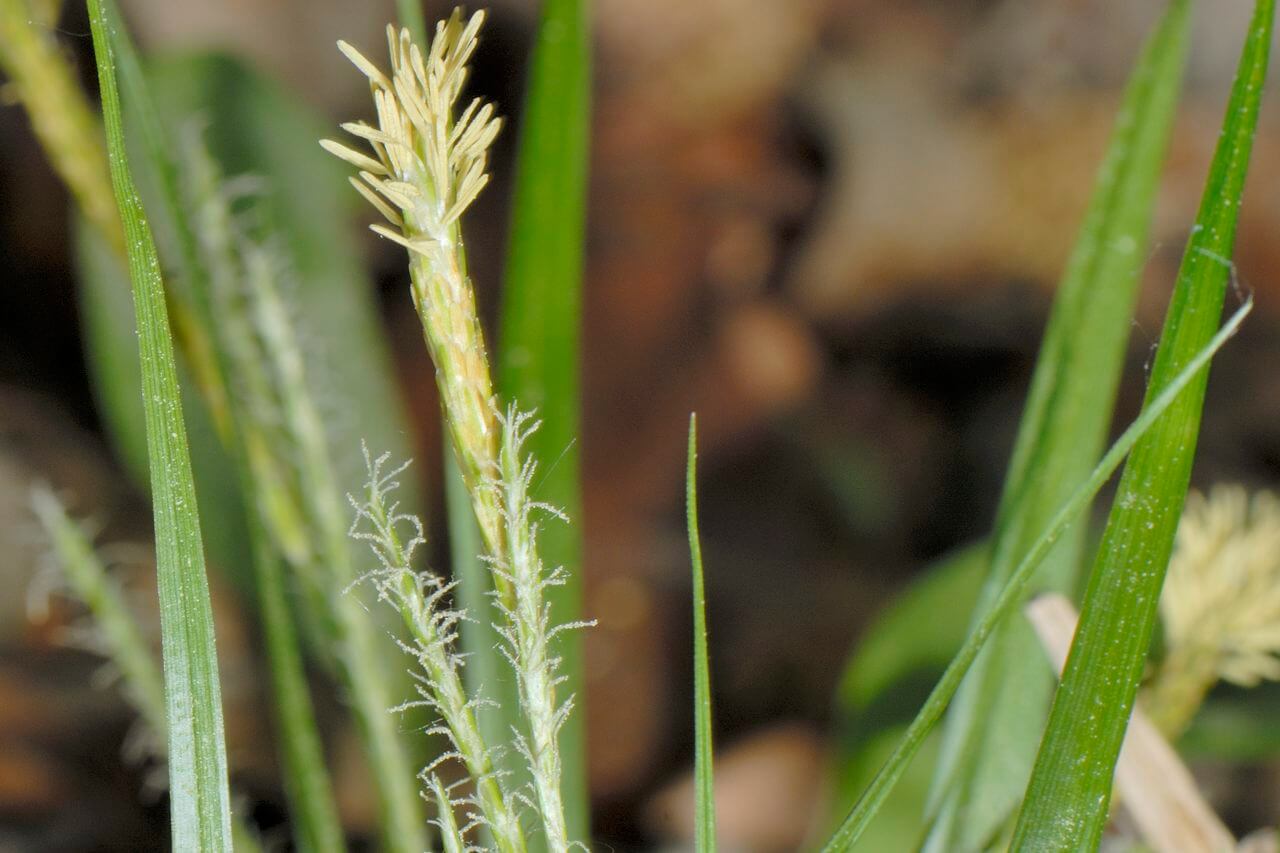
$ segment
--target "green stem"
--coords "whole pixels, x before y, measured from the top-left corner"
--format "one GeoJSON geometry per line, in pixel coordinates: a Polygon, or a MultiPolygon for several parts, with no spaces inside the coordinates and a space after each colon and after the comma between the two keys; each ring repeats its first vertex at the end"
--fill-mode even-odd
{"type": "Polygon", "coordinates": [[[317,853],[337,853],[346,848],[323,756],[323,747],[316,726],[302,657],[287,601],[283,567],[277,554],[270,548],[260,520],[252,512],[250,520],[260,616],[272,682],[276,717],[280,733],[280,745],[285,787],[296,829],[296,840],[299,850],[317,853]]]}
{"type": "Polygon", "coordinates": [[[692,575],[694,662],[695,780],[695,850],[699,853],[715,853],[716,848],[711,694],[703,563],[698,518],[697,481],[697,447],[696,414],[690,416],[687,458],[686,506],[692,575]]]}

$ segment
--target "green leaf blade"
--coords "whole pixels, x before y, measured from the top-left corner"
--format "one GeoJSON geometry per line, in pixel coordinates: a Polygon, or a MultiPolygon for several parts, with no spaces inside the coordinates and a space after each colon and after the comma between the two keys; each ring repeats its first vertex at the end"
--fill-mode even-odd
{"type": "MultiPolygon", "coordinates": [[[[1103,446],[1122,370],[1160,170],[1169,139],[1187,50],[1190,2],[1174,0],[1149,39],[1131,77],[1081,231],[1063,277],[1045,335],[998,511],[988,578],[976,613],[981,613],[998,594],[1016,564],[1060,504],[1094,464],[1103,446]]],[[[1032,767],[1056,679],[1041,654],[1026,619],[1014,618],[998,629],[962,687],[948,715],[943,748],[929,808],[931,826],[924,850],[944,852],[981,850],[994,838],[1019,802],[1032,767]]],[[[1067,592],[1073,586],[1087,529],[1082,524],[1070,531],[1048,556],[1033,585],[1067,592]]]]}
{"type": "MultiPolygon", "coordinates": [[[[589,141],[591,68],[587,0],[545,0],[534,47],[517,152],[517,168],[500,325],[497,379],[500,396],[538,414],[542,424],[527,446],[539,469],[535,498],[559,507],[574,521],[574,525],[551,525],[539,533],[541,550],[548,564],[567,567],[567,584],[547,590],[554,624],[582,621],[581,539],[582,505],[578,443],[580,432],[580,325],[589,141]]],[[[586,839],[590,829],[586,778],[585,689],[581,632],[567,631],[556,636],[556,653],[562,657],[563,691],[575,697],[575,710],[560,732],[563,796],[570,838],[586,839]]]]}
{"type": "Polygon", "coordinates": [[[1110,448],[1090,475],[1061,507],[1013,572],[999,596],[974,627],[889,758],[824,847],[824,851],[849,851],[862,835],[954,696],[963,678],[995,628],[1017,608],[1027,583],[1056,543],[1080,516],[1134,446],[1201,373],[1215,354],[1237,330],[1252,308],[1252,302],[1246,302],[1160,393],[1155,396],[1110,448]]]}
{"type": "MultiPolygon", "coordinates": [[[[222,162],[271,178],[274,191],[255,200],[254,211],[264,241],[275,240],[284,263],[304,289],[312,348],[301,358],[332,366],[325,384],[313,389],[310,374],[278,386],[292,396],[280,406],[334,390],[353,414],[350,419],[327,418],[307,434],[304,471],[319,474],[303,489],[308,509],[322,505],[329,510],[307,515],[300,537],[320,546],[329,584],[299,582],[310,595],[300,597],[312,624],[326,627],[312,638],[330,641],[340,651],[338,673],[353,710],[375,782],[385,849],[406,851],[424,848],[426,834],[408,749],[388,711],[397,698],[378,646],[380,630],[357,599],[340,592],[356,575],[342,505],[342,492],[360,482],[355,452],[330,456],[329,445],[354,448],[362,436],[394,449],[403,447],[403,434],[384,347],[353,248],[342,232],[344,197],[315,176],[333,173],[333,164],[311,149],[321,125],[285,94],[235,61],[214,55],[159,63],[151,76],[146,76],[126,32],[118,28],[112,35],[133,120],[141,131],[141,170],[158,199],[156,223],[183,275],[185,289],[169,298],[185,314],[186,352],[215,415],[221,447],[209,436],[204,450],[230,459],[221,468],[237,473],[243,505],[261,514],[242,538],[254,544],[251,555],[274,689],[283,763],[291,778],[286,788],[302,844],[312,850],[341,849],[343,843],[288,603],[278,561],[285,550],[263,496],[280,493],[279,470],[265,473],[254,460],[281,455],[280,447],[262,439],[276,427],[274,410],[265,420],[244,397],[249,376],[261,381],[264,365],[240,362],[227,340],[242,332],[248,317],[223,315],[215,293],[229,275],[240,276],[233,240],[217,247],[197,215],[202,185],[191,178],[208,154],[178,162],[172,131],[161,115],[186,115],[198,104],[209,116],[208,140],[222,162]],[[331,429],[334,421],[346,421],[352,433],[331,429]]],[[[275,281],[255,280],[259,310],[269,296],[279,317],[286,315],[275,281]]],[[[299,438],[296,420],[288,420],[289,437],[299,438]]]]}
{"type": "Polygon", "coordinates": [[[125,231],[138,326],[153,501],[165,684],[173,847],[178,850],[231,851],[232,842],[226,754],[213,625],[196,500],[158,256],[127,162],[111,35],[101,0],[89,0],[90,19],[102,95],[112,181],[125,231]]]}
{"type": "Polygon", "coordinates": [[[696,476],[697,442],[696,415],[691,415],[688,442],[686,495],[687,521],[692,573],[694,662],[695,782],[695,850],[701,853],[714,853],[716,848],[711,697],[704,575],[698,517],[696,476]]]}
{"type": "MultiPolygon", "coordinates": [[[[1013,850],[1095,850],[1107,819],[1113,773],[1151,638],[1159,595],[1189,481],[1208,373],[1199,375],[1135,448],[1123,476],[1084,601],[1081,620],[1018,823],[1013,850]]],[[[1273,26],[1274,0],[1259,0],[1242,54],[1223,129],[1171,302],[1147,392],[1148,401],[1168,388],[1170,380],[1211,334],[1224,302],[1238,212],[1259,109],[1273,26]]]]}

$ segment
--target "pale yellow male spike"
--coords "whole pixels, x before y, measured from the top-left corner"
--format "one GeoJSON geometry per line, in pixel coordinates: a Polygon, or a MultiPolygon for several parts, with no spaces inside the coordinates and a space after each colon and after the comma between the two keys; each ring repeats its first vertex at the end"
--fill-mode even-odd
{"type": "Polygon", "coordinates": [[[1148,710],[1167,734],[1178,735],[1218,678],[1247,688],[1265,680],[1280,680],[1280,498],[1268,491],[1250,495],[1240,486],[1215,486],[1207,497],[1194,492],[1189,495],[1179,527],[1160,605],[1165,632],[1166,655],[1151,682],[1147,695],[1148,710]]]}
{"type": "Polygon", "coordinates": [[[329,139],[321,142],[324,148],[360,170],[351,182],[386,220],[371,229],[409,249],[413,296],[433,362],[447,422],[459,463],[476,507],[477,518],[489,553],[502,553],[505,527],[500,510],[484,483],[496,474],[499,435],[491,376],[462,244],[459,218],[487,184],[487,153],[502,124],[492,105],[476,99],[453,118],[484,17],[482,10],[465,20],[456,8],[449,20],[438,23],[425,56],[405,29],[387,28],[391,67],[388,75],[349,44],[339,41],[339,49],[370,81],[377,118],[376,126],[360,122],[343,124],[343,129],[368,143],[370,155],[329,139]]]}

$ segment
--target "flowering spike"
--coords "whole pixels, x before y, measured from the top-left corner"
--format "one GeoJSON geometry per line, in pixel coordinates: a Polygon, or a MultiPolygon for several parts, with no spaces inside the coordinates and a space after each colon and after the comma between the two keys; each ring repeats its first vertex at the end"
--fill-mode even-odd
{"type": "MultiPolygon", "coordinates": [[[[514,668],[524,722],[514,734],[517,751],[527,759],[532,781],[527,799],[520,790],[502,791],[499,777],[481,767],[493,754],[468,732],[478,701],[464,697],[456,671],[462,660],[453,650],[460,615],[443,605],[449,588],[407,570],[408,556],[396,557],[390,543],[397,513],[382,502],[389,478],[380,472],[385,460],[371,461],[369,498],[356,511],[375,528],[373,534],[356,534],[370,541],[385,567],[369,576],[381,594],[398,606],[417,641],[409,649],[421,662],[421,700],[441,714],[453,743],[479,790],[477,802],[495,836],[503,835],[506,818],[493,816],[494,804],[509,812],[522,800],[537,809],[548,850],[563,853],[569,849],[561,793],[557,735],[572,705],[556,698],[558,660],[548,644],[555,631],[543,593],[547,587],[565,582],[562,568],[546,569],[537,555],[537,517],[559,514],[530,498],[533,463],[524,456],[521,444],[538,425],[513,406],[504,416],[498,412],[464,252],[459,219],[488,183],[487,154],[502,125],[492,105],[476,98],[456,112],[484,15],[480,12],[466,19],[456,9],[423,50],[413,43],[407,31],[387,28],[390,71],[384,74],[351,48],[343,51],[370,80],[377,117],[376,127],[355,122],[343,128],[370,146],[380,168],[367,167],[368,157],[335,145],[325,147],[362,170],[357,187],[390,223],[371,225],[374,231],[408,249],[414,301],[434,365],[447,427],[470,496],[494,582],[501,651],[514,668]]],[[[518,824],[507,837],[519,838],[518,824]]]]}
{"type": "MultiPolygon", "coordinates": [[[[375,103],[376,125],[349,123],[342,128],[371,147],[371,156],[327,140],[322,144],[330,152],[359,169],[363,186],[356,187],[389,224],[372,226],[377,233],[404,246],[410,252],[413,295],[424,329],[424,336],[441,378],[442,398],[454,448],[469,489],[476,495],[496,464],[498,431],[491,403],[495,395],[463,251],[459,220],[487,184],[488,151],[502,125],[492,105],[474,99],[455,121],[454,117],[466,75],[466,64],[474,52],[485,13],[478,12],[465,19],[458,9],[447,20],[439,23],[425,52],[413,44],[408,30],[386,29],[391,68],[386,74],[344,41],[339,49],[369,79],[375,103]]],[[[502,551],[503,526],[493,497],[485,492],[477,514],[487,551],[502,551]]]]}
{"type": "Polygon", "coordinates": [[[1178,734],[1218,678],[1249,688],[1264,680],[1280,680],[1280,543],[1280,498],[1266,491],[1250,496],[1239,486],[1215,486],[1207,497],[1196,492],[1190,494],[1180,523],[1160,605],[1166,638],[1166,653],[1144,699],[1151,716],[1168,736],[1178,734]]]}

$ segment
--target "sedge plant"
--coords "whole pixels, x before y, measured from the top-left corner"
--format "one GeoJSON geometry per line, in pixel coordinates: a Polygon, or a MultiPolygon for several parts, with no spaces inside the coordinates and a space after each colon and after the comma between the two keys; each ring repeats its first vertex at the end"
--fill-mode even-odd
{"type": "MultiPolygon", "coordinates": [[[[580,721],[572,713],[581,685],[578,543],[565,511],[577,514],[577,332],[588,112],[585,2],[547,0],[537,43],[521,149],[501,349],[487,345],[470,276],[462,219],[489,181],[489,149],[503,127],[493,104],[462,98],[485,14],[456,11],[426,35],[416,3],[401,2],[404,27],[388,26],[386,67],[342,41],[338,48],[369,82],[374,120],[341,125],[354,140],[321,144],[355,171],[350,182],[381,219],[372,230],[405,248],[409,291],[433,365],[452,470],[453,578],[422,565],[426,529],[393,446],[363,447],[364,488],[348,488],[344,461],[362,448],[334,443],[287,294],[295,271],[271,233],[237,211],[238,195],[197,133],[177,143],[151,100],[150,84],[108,0],[88,0],[103,97],[106,145],[59,55],[33,27],[44,17],[29,0],[0,0],[0,57],[93,233],[128,276],[135,300],[162,616],[163,668],[149,658],[89,544],[46,492],[35,503],[76,592],[88,605],[167,763],[175,850],[252,849],[252,837],[233,818],[202,543],[178,371],[186,369],[234,475],[272,680],[287,794],[300,850],[344,849],[303,657],[309,651],[344,690],[376,783],[383,848],[560,852],[589,841],[580,721]],[[425,710],[445,748],[412,773],[413,750],[391,711],[425,710]],[[407,660],[416,699],[383,669],[387,660],[407,660]],[[154,239],[132,173],[152,188],[154,239]],[[382,624],[365,607],[375,598],[393,618],[382,624]],[[548,198],[563,200],[556,216],[544,216],[548,198]]],[[[1117,751],[1139,683],[1188,478],[1209,362],[1246,316],[1250,301],[1218,327],[1271,32],[1272,0],[1260,1],[1142,412],[1106,453],[1101,453],[1132,315],[1144,244],[1188,39],[1191,0],[1173,0],[1134,73],[1088,215],[1049,323],[992,538],[975,559],[989,569],[968,632],[946,664],[937,686],[823,848],[853,848],[954,698],[919,835],[926,850],[1095,848],[1105,825],[1117,751]],[[1083,517],[1100,489],[1131,452],[1051,715],[1047,705],[1053,681],[1018,614],[1029,590],[1071,588],[1085,548],[1083,517]]],[[[1218,677],[1247,685],[1274,676],[1275,503],[1232,496],[1190,504],[1162,606],[1168,647],[1141,699],[1168,737],[1183,729],[1218,677]],[[1235,572],[1203,568],[1230,559],[1235,572]]],[[[715,850],[710,673],[691,421],[686,492],[694,582],[697,850],[715,850]]]]}
{"type": "MultiPolygon", "coordinates": [[[[182,167],[176,164],[135,59],[109,4],[90,9],[111,43],[99,42],[100,59],[111,63],[114,49],[147,146],[141,162],[156,172],[166,233],[178,235],[187,288],[167,292],[170,310],[191,318],[177,338],[215,417],[215,424],[239,469],[251,521],[263,617],[272,657],[286,749],[284,759],[306,848],[335,850],[331,805],[326,809],[325,780],[315,777],[316,743],[310,729],[305,683],[300,681],[291,618],[301,618],[332,652],[358,715],[362,707],[370,754],[386,760],[372,762],[384,805],[387,848],[420,848],[415,820],[395,790],[415,787],[410,774],[397,768],[406,753],[381,747],[390,726],[388,693],[369,680],[380,670],[366,639],[371,636],[348,574],[346,526],[340,510],[316,408],[307,398],[302,363],[277,292],[282,266],[270,246],[257,245],[226,210],[231,199],[198,143],[182,167]],[[307,607],[291,615],[278,579],[282,563],[307,607]],[[310,787],[294,784],[311,775],[310,787]]],[[[458,435],[484,435],[483,444],[462,446],[461,458],[472,460],[470,486],[487,539],[484,557],[493,566],[495,583],[528,593],[501,599],[505,652],[517,668],[521,696],[534,711],[531,724],[514,738],[512,751],[526,755],[535,787],[509,794],[484,825],[511,849],[524,849],[523,831],[513,817],[515,805],[538,800],[547,846],[564,850],[568,830],[559,791],[561,775],[555,739],[569,712],[569,702],[556,703],[556,656],[550,648],[555,635],[540,604],[542,590],[563,583],[563,569],[544,570],[537,553],[534,515],[544,509],[527,492],[535,469],[519,448],[532,431],[528,417],[513,410],[500,417],[491,391],[449,409],[451,417],[475,417],[458,435]],[[508,519],[519,519],[508,536],[508,519]]],[[[459,30],[457,17],[444,25],[434,44],[447,49],[456,99],[481,18],[459,30]]],[[[456,274],[414,273],[428,287],[444,283],[451,301],[468,294],[469,282],[456,274]]],[[[464,174],[454,220],[479,187],[466,180],[487,180],[481,168],[464,174]]],[[[491,791],[503,776],[486,768],[489,749],[475,765],[481,791],[491,791]]],[[[422,788],[439,808],[443,786],[427,779],[422,788]]],[[[92,126],[72,139],[94,151],[92,126]]],[[[454,822],[438,813],[436,820],[448,840],[454,822]]],[[[475,150],[482,154],[498,125],[494,122],[475,150]]],[[[442,105],[441,122],[452,125],[451,101],[442,105]]],[[[29,99],[33,114],[48,108],[48,100],[29,99]]],[[[489,385],[487,364],[471,375],[489,385]]],[[[113,152],[113,165],[127,156],[121,147],[113,152]]],[[[406,62],[411,56],[407,36],[402,43],[406,62]]],[[[205,702],[202,709],[216,711],[218,704],[205,702]]],[[[54,134],[51,149],[66,139],[54,134]]]]}

